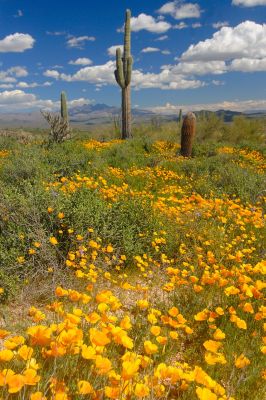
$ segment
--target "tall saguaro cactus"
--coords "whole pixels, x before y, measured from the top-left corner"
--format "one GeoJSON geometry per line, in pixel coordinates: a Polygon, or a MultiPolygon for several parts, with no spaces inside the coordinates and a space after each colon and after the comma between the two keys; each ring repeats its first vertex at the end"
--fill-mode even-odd
{"type": "Polygon", "coordinates": [[[123,56],[122,56],[120,47],[116,51],[116,64],[115,77],[118,84],[121,88],[122,92],[122,139],[127,139],[132,137],[131,128],[131,90],[130,86],[132,73],[132,69],[133,59],[131,55],[131,30],[130,25],[131,15],[131,11],[127,9],[126,14],[125,28],[124,37],[124,45],[123,56]]]}
{"type": "Polygon", "coordinates": [[[180,152],[183,157],[191,157],[192,153],[192,150],[193,140],[195,136],[196,132],[196,117],[194,113],[190,112],[184,118],[181,130],[181,152],[180,152]]]}
{"type": "Polygon", "coordinates": [[[68,123],[68,116],[67,101],[65,92],[61,92],[61,117],[63,121],[68,123]]]}

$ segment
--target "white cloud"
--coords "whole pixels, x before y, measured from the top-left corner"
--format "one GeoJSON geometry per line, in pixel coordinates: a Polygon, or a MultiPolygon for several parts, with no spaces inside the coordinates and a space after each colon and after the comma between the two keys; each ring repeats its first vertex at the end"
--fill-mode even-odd
{"type": "Polygon", "coordinates": [[[147,47],[141,50],[142,53],[147,53],[160,52],[160,49],[159,48],[151,47],[147,47]]]}
{"type": "Polygon", "coordinates": [[[95,41],[96,39],[95,37],[91,36],[81,36],[77,37],[70,35],[67,41],[67,46],[70,48],[74,48],[83,49],[84,46],[87,41],[95,41]]]}
{"type": "Polygon", "coordinates": [[[56,79],[59,79],[60,75],[60,73],[58,71],[54,70],[48,70],[50,69],[46,70],[43,74],[44,76],[56,79]]]}
{"type": "Polygon", "coordinates": [[[4,83],[6,84],[0,84],[0,89],[9,89],[14,87],[14,85],[12,84],[8,84],[4,83]]]}
{"type": "Polygon", "coordinates": [[[212,80],[212,84],[216,86],[222,86],[226,83],[224,81],[214,80],[212,80]]]}
{"type": "Polygon", "coordinates": [[[217,75],[225,73],[228,69],[225,62],[223,61],[212,61],[206,62],[202,61],[188,62],[182,62],[182,61],[176,65],[171,67],[174,73],[178,73],[184,75],[200,75],[213,74],[217,75]]]}
{"type": "Polygon", "coordinates": [[[12,91],[5,91],[0,93],[0,104],[9,104],[10,102],[14,102],[19,103],[25,101],[32,100],[35,96],[31,94],[27,94],[24,92],[20,90],[14,90],[12,91]]]}
{"type": "Polygon", "coordinates": [[[69,64],[74,65],[90,65],[92,64],[92,60],[91,60],[88,58],[77,58],[79,59],[69,61],[69,64]]]}
{"type": "Polygon", "coordinates": [[[188,61],[191,60],[195,61],[228,60],[236,58],[241,58],[245,57],[254,59],[261,58],[266,56],[266,24],[260,24],[250,21],[245,21],[233,28],[231,27],[223,27],[213,35],[211,39],[201,41],[195,45],[191,45],[186,52],[184,52],[181,58],[188,61]]]}
{"type": "Polygon", "coordinates": [[[7,72],[8,71],[0,71],[0,82],[7,83],[11,83],[16,82],[16,78],[14,77],[9,76],[7,72]]]}
{"type": "Polygon", "coordinates": [[[168,50],[162,50],[158,48],[154,47],[147,47],[143,49],[142,48],[141,53],[152,53],[159,52],[164,55],[168,55],[172,53],[168,50]]]}
{"type": "Polygon", "coordinates": [[[107,63],[102,65],[90,66],[82,68],[73,75],[61,74],[56,75],[56,79],[61,78],[61,79],[69,82],[76,81],[86,81],[93,84],[111,84],[115,83],[114,73],[115,67],[115,61],[108,61],[107,63]]]}
{"type": "Polygon", "coordinates": [[[61,69],[65,68],[61,65],[58,65],[56,64],[48,68],[51,69],[61,69]]]}
{"type": "Polygon", "coordinates": [[[191,25],[193,29],[197,29],[202,27],[202,24],[199,22],[195,22],[195,23],[191,25]]]}
{"type": "Polygon", "coordinates": [[[232,5],[239,6],[248,7],[261,6],[265,6],[266,4],[266,0],[232,0],[232,5]]]}
{"type": "Polygon", "coordinates": [[[255,72],[266,71],[266,56],[265,58],[259,59],[252,59],[248,58],[236,59],[232,61],[230,68],[230,70],[234,71],[249,72],[255,72]]]}
{"type": "Polygon", "coordinates": [[[7,74],[8,73],[11,75],[13,75],[17,77],[24,77],[28,76],[28,72],[26,68],[24,67],[18,66],[14,66],[16,67],[12,67],[7,70],[7,74]]]}
{"type": "Polygon", "coordinates": [[[24,77],[28,75],[26,68],[19,66],[15,66],[10,68],[5,71],[0,71],[0,82],[7,83],[12,83],[16,82],[17,79],[16,78],[20,77],[24,77]]]}
{"type": "Polygon", "coordinates": [[[192,26],[192,28],[196,29],[202,27],[202,24],[200,23],[193,23],[192,26]]]}
{"type": "Polygon", "coordinates": [[[184,112],[193,111],[207,110],[211,111],[215,111],[223,109],[226,110],[238,111],[242,112],[249,111],[264,110],[265,112],[266,106],[266,99],[256,100],[232,101],[226,101],[214,103],[205,103],[186,105],[188,104],[182,104],[174,105],[170,103],[167,103],[163,106],[152,107],[148,108],[150,110],[154,112],[159,113],[170,115],[177,115],[181,107],[184,112]]]}
{"type": "Polygon", "coordinates": [[[146,30],[153,33],[158,33],[158,34],[167,32],[171,27],[171,24],[161,20],[157,20],[153,17],[144,13],[142,13],[137,17],[132,17],[131,20],[131,30],[135,32],[141,31],[142,30],[146,30]]]}
{"type": "Polygon", "coordinates": [[[26,83],[28,82],[21,81],[16,84],[16,88],[17,87],[21,89],[31,88],[40,87],[44,87],[51,86],[52,84],[52,82],[47,81],[43,83],[35,83],[37,82],[30,83],[26,83]]]}
{"type": "Polygon", "coordinates": [[[204,86],[204,82],[198,80],[192,79],[187,79],[183,76],[174,72],[171,68],[165,68],[159,74],[153,73],[144,73],[138,70],[134,72],[132,80],[132,84],[135,89],[141,89],[158,88],[164,90],[174,90],[195,89],[204,86]]]}
{"type": "Polygon", "coordinates": [[[71,107],[79,107],[86,104],[93,104],[94,102],[94,100],[92,100],[84,98],[79,98],[81,99],[76,99],[68,101],[68,106],[71,107]]]}
{"type": "Polygon", "coordinates": [[[216,29],[220,29],[221,28],[229,25],[229,22],[227,21],[219,21],[217,22],[212,24],[212,27],[216,29]]]}
{"type": "Polygon", "coordinates": [[[17,33],[6,36],[4,39],[0,40],[0,52],[4,53],[9,52],[23,52],[28,49],[30,49],[33,47],[35,40],[31,35],[27,34],[20,33],[17,33]]]}
{"type": "MultiPolygon", "coordinates": [[[[18,90],[13,90],[0,92],[0,111],[9,113],[11,112],[15,112],[31,110],[37,110],[44,109],[52,111],[58,110],[60,106],[60,101],[54,101],[49,99],[45,100],[44,99],[40,99],[34,94],[30,93],[26,93],[22,90],[16,89],[18,90]]],[[[89,104],[93,102],[92,100],[83,98],[75,99],[68,101],[69,107],[80,106],[84,104],[89,104]]]]}
{"type": "Polygon", "coordinates": [[[116,49],[118,48],[122,49],[120,50],[123,51],[123,45],[112,45],[114,46],[110,46],[107,50],[108,55],[112,57],[115,56],[116,56],[116,49]]]}
{"type": "Polygon", "coordinates": [[[155,41],[163,41],[168,39],[168,35],[163,35],[155,39],[155,41]]]}
{"type": "MultiPolygon", "coordinates": [[[[178,71],[177,72],[170,66],[165,66],[160,73],[144,73],[139,70],[133,70],[132,81],[132,87],[137,90],[151,88],[158,88],[164,90],[170,90],[193,89],[204,86],[204,82],[194,79],[188,79],[178,71]]],[[[99,88],[106,85],[117,85],[114,77],[115,63],[114,61],[108,61],[106,64],[86,67],[82,68],[73,75],[61,73],[55,74],[55,79],[60,79],[68,82],[83,81],[95,85],[99,88]]]]}
{"type": "Polygon", "coordinates": [[[174,25],[173,28],[174,29],[176,29],[181,30],[189,27],[186,23],[182,21],[182,22],[179,23],[174,25]]]}
{"type": "Polygon", "coordinates": [[[166,3],[157,11],[161,14],[168,14],[172,16],[172,17],[176,19],[195,18],[199,18],[201,14],[200,6],[196,3],[186,3],[185,4],[183,0],[177,0],[166,3]]]}

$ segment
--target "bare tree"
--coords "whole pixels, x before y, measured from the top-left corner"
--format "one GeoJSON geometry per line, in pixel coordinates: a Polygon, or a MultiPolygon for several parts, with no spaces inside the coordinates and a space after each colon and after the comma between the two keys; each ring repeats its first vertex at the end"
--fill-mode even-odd
{"type": "Polygon", "coordinates": [[[63,118],[59,115],[50,113],[50,112],[41,111],[41,113],[50,126],[49,143],[49,144],[56,143],[61,143],[66,140],[70,138],[70,133],[71,133],[68,120],[67,120],[63,118]]]}

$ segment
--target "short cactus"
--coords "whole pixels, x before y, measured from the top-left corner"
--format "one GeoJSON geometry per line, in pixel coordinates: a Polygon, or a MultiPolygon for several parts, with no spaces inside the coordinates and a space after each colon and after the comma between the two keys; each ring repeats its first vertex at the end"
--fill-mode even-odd
{"type": "Polygon", "coordinates": [[[65,92],[61,92],[61,110],[60,114],[53,114],[49,112],[41,111],[41,113],[50,126],[50,133],[48,143],[48,147],[54,143],[61,143],[66,140],[70,138],[71,130],[69,124],[68,112],[67,107],[67,101],[65,92]]]}
{"type": "Polygon", "coordinates": [[[180,109],[179,112],[178,123],[181,128],[182,125],[183,116],[182,113],[182,109],[180,109]]]}
{"type": "Polygon", "coordinates": [[[183,157],[191,157],[192,153],[192,150],[193,140],[195,136],[196,132],[196,117],[194,113],[190,112],[184,118],[181,130],[181,152],[180,152],[183,157]]]}
{"type": "Polygon", "coordinates": [[[131,11],[127,9],[126,14],[125,28],[124,39],[124,47],[123,56],[122,56],[120,47],[116,51],[116,64],[115,77],[118,84],[122,90],[122,139],[132,138],[131,127],[131,103],[130,86],[132,73],[132,69],[133,59],[131,55],[131,31],[130,27],[131,15],[131,11]]]}
{"type": "Polygon", "coordinates": [[[67,100],[65,92],[61,92],[61,116],[62,120],[65,120],[63,121],[68,122],[68,113],[67,104],[67,100]]]}

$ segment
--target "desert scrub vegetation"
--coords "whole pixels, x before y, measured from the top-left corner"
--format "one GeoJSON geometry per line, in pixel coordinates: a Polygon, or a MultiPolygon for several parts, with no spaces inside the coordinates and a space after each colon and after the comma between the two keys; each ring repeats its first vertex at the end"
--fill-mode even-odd
{"type": "MultiPolygon", "coordinates": [[[[162,130],[142,137],[140,126],[133,140],[123,141],[117,139],[101,141],[81,134],[74,139],[48,147],[35,140],[22,144],[9,137],[0,137],[0,400],[157,399],[243,400],[247,399],[262,400],[265,394],[266,313],[265,300],[265,148],[260,134],[257,140],[229,135],[226,140],[196,138],[192,158],[179,157],[180,147],[171,132],[162,126],[162,130]]],[[[233,130],[234,122],[227,130],[233,130]]]]}

